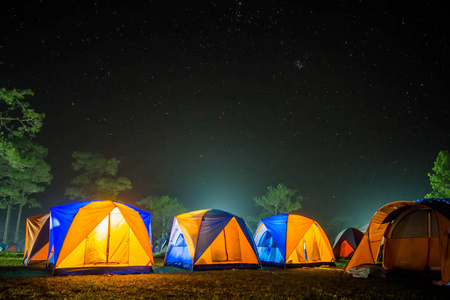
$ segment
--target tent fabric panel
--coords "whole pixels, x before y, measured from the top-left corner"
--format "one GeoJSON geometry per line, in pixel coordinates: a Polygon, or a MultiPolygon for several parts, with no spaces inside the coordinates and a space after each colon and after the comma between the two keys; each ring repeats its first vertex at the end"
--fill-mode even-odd
{"type": "Polygon", "coordinates": [[[388,270],[400,268],[402,269],[419,270],[425,270],[428,265],[428,238],[424,237],[420,238],[386,238],[384,246],[383,262],[383,266],[388,270]]]}
{"type": "Polygon", "coordinates": [[[302,241],[298,243],[296,247],[288,257],[285,262],[286,265],[291,264],[307,263],[306,244],[303,240],[302,241]]]}
{"type": "Polygon", "coordinates": [[[395,225],[392,230],[390,234],[390,238],[407,238],[428,237],[428,226],[424,226],[424,224],[428,224],[429,210],[417,210],[409,213],[405,215],[397,222],[395,222],[395,225]]]}
{"type": "Polygon", "coordinates": [[[212,209],[207,211],[203,217],[198,235],[198,240],[194,258],[194,265],[196,262],[207,248],[208,248],[231,219],[234,216],[224,211],[212,209]]]}
{"type": "MultiPolygon", "coordinates": [[[[353,229],[355,228],[349,228],[348,230],[347,228],[344,239],[353,249],[356,249],[357,245],[357,243],[355,239],[355,235],[353,229]]],[[[356,228],[355,230],[357,230],[356,228]]]]}
{"type": "Polygon", "coordinates": [[[39,260],[47,260],[48,251],[49,239],[50,222],[49,215],[42,227],[36,239],[29,255],[28,261],[39,260]]]}
{"type": "Polygon", "coordinates": [[[347,257],[352,253],[354,252],[354,248],[346,241],[348,240],[344,240],[341,244],[338,250],[340,251],[334,256],[346,258],[347,257]]]}
{"type": "Polygon", "coordinates": [[[450,282],[450,219],[444,216],[439,213],[435,213],[438,221],[439,227],[440,251],[442,280],[444,284],[450,282]]]}
{"type": "MultiPolygon", "coordinates": [[[[288,252],[289,255],[286,261],[287,264],[293,264],[305,262],[305,263],[328,262],[334,262],[334,256],[328,239],[318,223],[314,221],[307,231],[302,235],[302,239],[295,246],[291,253],[288,252]]],[[[297,226],[304,231],[306,227],[304,226],[297,226]]],[[[288,230],[290,225],[288,223],[288,230]]],[[[289,239],[288,242],[289,245],[289,239]]]]}
{"type": "MultiPolygon", "coordinates": [[[[307,235],[311,238],[315,237],[314,231],[311,231],[312,227],[315,222],[314,220],[302,216],[290,214],[288,219],[286,235],[286,256],[290,256],[301,240],[305,239],[307,235]]],[[[307,239],[307,242],[311,240],[312,239],[307,239]]]]}
{"type": "MultiPolygon", "coordinates": [[[[242,258],[242,262],[245,263],[255,264],[259,264],[258,253],[255,245],[253,239],[248,237],[243,230],[239,227],[238,226],[239,241],[240,251],[242,258]]],[[[238,225],[239,223],[239,219],[237,219],[238,225]]],[[[248,227],[245,228],[248,230],[248,227]]]]}
{"type": "Polygon", "coordinates": [[[115,203],[126,222],[146,253],[151,260],[152,265],[154,262],[151,243],[151,236],[148,231],[148,227],[151,226],[144,223],[144,220],[149,221],[150,219],[150,214],[143,212],[120,203],[115,203]],[[147,214],[147,217],[142,218],[143,214],[147,214]]]}
{"type": "Polygon", "coordinates": [[[47,259],[48,252],[50,217],[50,213],[48,213],[35,216],[27,219],[26,230],[26,237],[24,253],[24,264],[27,264],[33,261],[35,262],[46,261],[47,259]]]}
{"type": "Polygon", "coordinates": [[[79,208],[83,207],[93,201],[83,201],[50,208],[50,226],[49,249],[49,263],[56,264],[57,257],[59,254],[67,233],[73,221],[74,217],[78,212],[79,208]]]}
{"type": "MultiPolygon", "coordinates": [[[[234,216],[237,223],[240,228],[240,230],[238,230],[240,237],[241,241],[243,240],[247,241],[248,244],[251,248],[253,250],[245,253],[253,253],[256,257],[258,259],[257,253],[258,253],[255,242],[254,241],[253,236],[245,221],[242,218],[234,216]]],[[[244,245],[241,242],[241,246],[244,245]]]]}
{"type": "Polygon", "coordinates": [[[107,263],[107,249],[108,245],[109,225],[109,214],[86,236],[86,248],[84,260],[84,264],[90,264],[94,265],[100,263],[107,263]]]}
{"type": "MultiPolygon", "coordinates": [[[[106,227],[101,227],[107,229],[107,219],[104,221],[106,216],[116,207],[112,201],[94,201],[80,208],[76,214],[71,225],[68,229],[66,237],[62,246],[59,252],[58,259],[56,260],[55,267],[58,267],[59,262],[63,259],[84,239],[99,225],[102,221],[106,222],[106,227]]],[[[93,251],[88,254],[88,256],[95,255],[93,251]]],[[[87,249],[94,249],[87,245],[87,249]]],[[[99,233],[101,231],[99,227],[99,233]]],[[[93,237],[91,236],[91,242],[93,237]]]]}
{"type": "Polygon", "coordinates": [[[241,249],[241,244],[247,239],[244,234],[240,235],[241,230],[234,216],[228,224],[224,229],[224,234],[227,244],[226,243],[228,254],[228,259],[232,261],[243,261],[243,257],[241,249]],[[241,235],[245,239],[241,241],[241,235]]]}
{"type": "Polygon", "coordinates": [[[142,245],[140,241],[137,237],[133,230],[130,230],[129,236],[129,240],[128,257],[126,257],[124,253],[122,264],[127,264],[131,267],[146,266],[153,266],[154,264],[153,255],[149,255],[146,249],[142,245]]]}
{"type": "Polygon", "coordinates": [[[240,249],[240,245],[238,229],[237,224],[234,217],[228,223],[219,233],[214,240],[210,245],[199,258],[194,265],[201,264],[212,264],[231,263],[242,262],[242,257],[240,249]]]}
{"type": "Polygon", "coordinates": [[[284,264],[285,260],[279,249],[276,244],[275,241],[268,230],[266,230],[261,234],[262,231],[259,231],[260,237],[257,246],[257,250],[259,255],[259,259],[263,262],[270,262],[280,264],[284,264]]]}
{"type": "Polygon", "coordinates": [[[347,239],[345,238],[347,237],[343,234],[347,232],[348,228],[346,229],[345,229],[341,231],[336,235],[332,248],[335,248],[337,244],[343,240],[347,239]]]}
{"type": "Polygon", "coordinates": [[[84,266],[86,250],[86,239],[85,239],[80,243],[79,243],[77,247],[71,251],[69,255],[68,255],[58,263],[58,268],[82,267],[84,266]]]}
{"type": "Polygon", "coordinates": [[[428,266],[432,269],[440,269],[441,267],[441,263],[440,244],[439,237],[434,237],[429,239],[429,249],[428,262],[428,266]]]}
{"type": "Polygon", "coordinates": [[[28,259],[28,263],[37,262],[41,261],[42,262],[47,260],[48,252],[48,243],[47,243],[36,252],[28,259]]]}
{"type": "MultiPolygon", "coordinates": [[[[28,218],[27,217],[26,224],[26,235],[24,249],[24,262],[30,261],[33,256],[33,252],[35,253],[41,249],[44,245],[48,243],[48,235],[46,243],[40,244],[35,244],[41,231],[44,227],[50,216],[50,213],[42,214],[28,218]]],[[[48,228],[47,231],[48,234],[48,228]]]]}
{"type": "Polygon", "coordinates": [[[150,241],[152,241],[151,221],[151,214],[149,213],[132,206],[125,204],[115,202],[117,203],[115,203],[118,207],[122,205],[129,208],[130,209],[135,211],[138,212],[144,224],[147,231],[147,235],[150,237],[150,241]]]}
{"type": "Polygon", "coordinates": [[[253,264],[259,264],[257,255],[252,245],[254,240],[249,240],[242,230],[238,222],[238,218],[233,217],[223,230],[218,235],[211,245],[197,261],[195,265],[208,264],[234,264],[238,263],[253,264]]]}
{"type": "Polygon", "coordinates": [[[110,234],[108,252],[108,263],[111,264],[117,263],[118,264],[129,264],[129,251],[131,247],[130,240],[130,228],[118,208],[116,207],[110,214],[110,234]]]}
{"type": "Polygon", "coordinates": [[[267,229],[269,231],[282,255],[284,260],[286,259],[286,238],[288,215],[283,213],[282,215],[278,215],[263,219],[262,221],[267,229]]]}
{"type": "Polygon", "coordinates": [[[199,210],[182,214],[176,216],[174,220],[176,220],[180,229],[181,229],[191,257],[191,264],[193,264],[198,240],[198,236],[202,220],[205,213],[209,211],[209,209],[205,209],[203,210],[199,210]]]}
{"type": "Polygon", "coordinates": [[[316,222],[314,223],[315,227],[315,231],[319,232],[318,236],[320,236],[321,237],[317,240],[318,244],[320,250],[321,260],[325,262],[334,262],[335,260],[331,246],[327,236],[321,226],[316,222]]]}
{"type": "Polygon", "coordinates": [[[167,251],[165,258],[164,265],[169,266],[175,266],[190,269],[192,269],[192,257],[185,238],[183,233],[181,229],[178,225],[177,219],[175,217],[167,251]]]}

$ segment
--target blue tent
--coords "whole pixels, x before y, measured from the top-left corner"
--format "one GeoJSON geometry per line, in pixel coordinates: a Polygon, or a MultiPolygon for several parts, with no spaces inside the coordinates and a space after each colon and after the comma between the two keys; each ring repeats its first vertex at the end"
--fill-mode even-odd
{"type": "Polygon", "coordinates": [[[224,211],[215,209],[205,209],[182,214],[175,217],[172,228],[164,264],[166,266],[174,266],[192,270],[207,269],[248,268],[258,268],[260,266],[252,236],[244,220],[234,215],[224,211]]]}
{"type": "Polygon", "coordinates": [[[335,259],[328,239],[321,227],[316,221],[305,217],[293,214],[283,214],[274,216],[261,220],[254,237],[260,260],[263,265],[286,266],[303,266],[307,264],[319,265],[320,264],[333,264],[335,259]]]}

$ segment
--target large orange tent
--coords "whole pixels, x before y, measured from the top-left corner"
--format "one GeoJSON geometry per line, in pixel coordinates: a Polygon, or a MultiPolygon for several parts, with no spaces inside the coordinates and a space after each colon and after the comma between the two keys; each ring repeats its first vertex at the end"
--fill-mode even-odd
{"type": "Polygon", "coordinates": [[[72,274],[92,274],[113,273],[117,274],[140,273],[147,273],[153,271],[154,263],[151,244],[151,231],[150,214],[128,205],[110,201],[96,201],[78,202],[51,208],[50,217],[50,226],[49,247],[50,251],[49,260],[49,266],[53,271],[53,275],[72,274]]]}
{"type": "Polygon", "coordinates": [[[256,251],[251,234],[244,220],[234,215],[224,211],[216,209],[204,209],[175,216],[167,249],[164,266],[174,266],[193,270],[241,268],[259,268],[260,266],[256,251]]]}
{"type": "Polygon", "coordinates": [[[260,260],[263,265],[287,266],[304,266],[310,264],[314,265],[327,264],[333,264],[335,260],[329,240],[320,225],[315,221],[306,217],[294,214],[282,214],[263,219],[260,222],[254,237],[260,260]]]}
{"type": "Polygon", "coordinates": [[[364,236],[345,270],[346,273],[353,268],[367,264],[376,264],[378,258],[382,256],[382,265],[387,270],[399,269],[420,270],[441,270],[443,284],[450,282],[450,204],[449,199],[422,199],[415,201],[400,201],[390,203],[380,208],[372,218],[364,236]]]}
{"type": "Polygon", "coordinates": [[[29,264],[33,263],[46,262],[48,257],[49,229],[50,231],[50,213],[47,213],[27,218],[26,223],[26,234],[24,254],[24,264],[29,264]]]}

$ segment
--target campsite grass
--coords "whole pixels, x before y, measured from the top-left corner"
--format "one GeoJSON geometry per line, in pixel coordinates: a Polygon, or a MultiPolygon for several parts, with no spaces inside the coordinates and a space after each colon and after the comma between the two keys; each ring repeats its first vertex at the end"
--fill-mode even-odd
{"type": "MultiPolygon", "coordinates": [[[[174,298],[193,299],[228,299],[232,298],[249,299],[448,299],[450,288],[432,285],[430,278],[394,278],[360,279],[342,275],[342,267],[300,268],[292,269],[264,268],[260,270],[235,270],[190,272],[185,270],[163,267],[163,258],[159,257],[155,259],[156,267],[156,274],[114,275],[49,276],[49,272],[44,269],[39,269],[5,264],[11,259],[0,254],[0,299],[26,299],[35,298],[66,299],[156,299],[174,298]]],[[[21,264],[21,255],[16,255],[17,262],[21,264]]]]}

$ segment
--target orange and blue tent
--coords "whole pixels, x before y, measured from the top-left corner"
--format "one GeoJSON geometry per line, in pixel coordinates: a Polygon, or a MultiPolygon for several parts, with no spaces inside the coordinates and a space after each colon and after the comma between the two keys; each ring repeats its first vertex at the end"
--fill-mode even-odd
{"type": "Polygon", "coordinates": [[[27,218],[26,223],[26,234],[24,254],[24,259],[23,263],[27,265],[29,264],[36,263],[46,262],[48,255],[49,234],[50,228],[50,213],[47,213],[27,218]]]}
{"type": "Polygon", "coordinates": [[[387,204],[379,209],[373,216],[365,233],[360,243],[347,266],[345,272],[362,265],[371,264],[376,264],[378,259],[382,256],[382,266],[387,270],[393,270],[397,269],[422,271],[427,270],[440,270],[443,284],[450,282],[450,198],[442,199],[432,198],[430,199],[421,199],[414,201],[398,201],[387,204]]]}
{"type": "Polygon", "coordinates": [[[204,209],[181,214],[174,217],[171,233],[164,263],[165,266],[173,266],[193,270],[221,269],[240,268],[259,268],[260,266],[252,236],[244,220],[230,213],[216,209],[204,209]]]}
{"type": "Polygon", "coordinates": [[[263,265],[281,266],[286,267],[312,265],[333,264],[335,260],[330,243],[325,233],[319,224],[315,221],[306,217],[294,214],[281,214],[261,220],[254,237],[260,260],[263,265]]]}
{"type": "Polygon", "coordinates": [[[332,247],[335,258],[349,258],[354,252],[359,244],[361,240],[364,235],[361,231],[355,228],[347,228],[338,233],[335,239],[334,243],[332,247]]]}
{"type": "Polygon", "coordinates": [[[48,264],[53,271],[53,275],[84,274],[99,274],[110,273],[115,274],[148,273],[153,271],[154,263],[151,241],[151,217],[149,213],[125,204],[106,200],[95,200],[78,202],[51,208],[50,213],[49,255],[48,264]]]}

